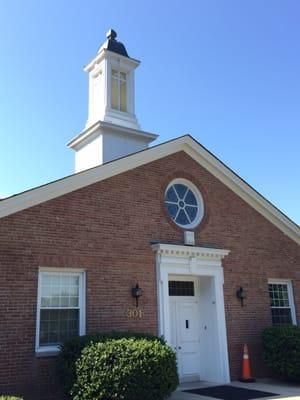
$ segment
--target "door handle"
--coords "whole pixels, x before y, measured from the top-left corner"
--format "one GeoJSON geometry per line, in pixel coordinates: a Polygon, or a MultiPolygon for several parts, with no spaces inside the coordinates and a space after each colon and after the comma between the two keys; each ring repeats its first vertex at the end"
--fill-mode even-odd
{"type": "Polygon", "coordinates": [[[178,349],[181,350],[182,349],[181,346],[178,346],[178,349]]]}

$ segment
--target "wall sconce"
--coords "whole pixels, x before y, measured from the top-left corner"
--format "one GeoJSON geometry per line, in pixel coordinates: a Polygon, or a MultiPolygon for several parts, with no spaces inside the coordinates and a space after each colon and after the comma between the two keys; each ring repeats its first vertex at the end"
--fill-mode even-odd
{"type": "Polygon", "coordinates": [[[132,289],[132,295],[136,300],[136,307],[138,307],[138,300],[142,295],[142,289],[139,287],[138,282],[132,289]]]}
{"type": "Polygon", "coordinates": [[[236,296],[241,302],[241,306],[243,306],[243,302],[246,297],[246,294],[243,288],[244,287],[240,287],[236,292],[236,296]]]}

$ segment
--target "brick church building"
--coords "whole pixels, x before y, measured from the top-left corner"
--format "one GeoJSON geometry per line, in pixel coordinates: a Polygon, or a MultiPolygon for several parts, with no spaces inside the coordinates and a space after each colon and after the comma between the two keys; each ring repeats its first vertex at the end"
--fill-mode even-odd
{"type": "Polygon", "coordinates": [[[254,376],[264,376],[268,373],[262,361],[261,332],[271,324],[286,323],[297,324],[300,318],[300,231],[298,226],[188,134],[162,144],[149,146],[158,135],[142,131],[135,115],[134,96],[134,72],[140,62],[129,56],[123,44],[116,39],[116,33],[111,30],[94,58],[85,68],[89,78],[89,109],[86,127],[67,144],[75,153],[75,174],[0,201],[0,393],[25,394],[25,399],[43,399],[56,387],[55,368],[60,343],[71,337],[97,331],[124,330],[147,332],[164,336],[177,353],[180,381],[202,380],[224,384],[240,375],[242,344],[249,343],[254,376]],[[137,286],[143,293],[136,299],[132,290],[137,286]]]}

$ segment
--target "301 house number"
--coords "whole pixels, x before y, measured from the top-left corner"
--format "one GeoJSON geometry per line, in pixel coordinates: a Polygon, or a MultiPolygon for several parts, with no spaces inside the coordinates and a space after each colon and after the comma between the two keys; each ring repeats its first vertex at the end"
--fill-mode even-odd
{"type": "Polygon", "coordinates": [[[126,316],[129,318],[142,318],[142,310],[140,309],[134,309],[128,308],[126,312],[126,316]]]}

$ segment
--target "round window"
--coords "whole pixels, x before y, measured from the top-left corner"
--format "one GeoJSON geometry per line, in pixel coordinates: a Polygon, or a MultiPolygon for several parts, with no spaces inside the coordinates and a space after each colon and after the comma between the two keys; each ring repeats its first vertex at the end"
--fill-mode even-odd
{"type": "Polygon", "coordinates": [[[165,193],[165,205],[168,213],[172,220],[179,226],[185,228],[194,228],[201,222],[204,212],[203,200],[201,195],[195,185],[184,179],[176,179],[169,184],[165,193]]]}

